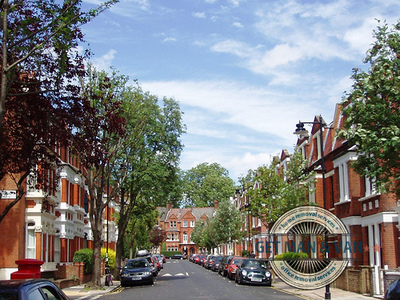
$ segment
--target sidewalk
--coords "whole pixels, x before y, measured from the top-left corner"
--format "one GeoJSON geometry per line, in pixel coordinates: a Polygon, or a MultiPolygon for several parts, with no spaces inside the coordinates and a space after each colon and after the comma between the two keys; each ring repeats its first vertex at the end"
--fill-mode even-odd
{"type": "MultiPolygon", "coordinates": [[[[273,283],[272,287],[279,290],[295,295],[303,297],[306,299],[318,300],[325,299],[325,288],[322,288],[314,290],[303,290],[292,287],[288,285],[279,279],[277,279],[275,283],[273,283]]],[[[337,299],[338,300],[355,300],[362,299],[367,300],[367,299],[371,300],[378,299],[376,298],[359,294],[331,287],[330,289],[331,299],[333,300],[337,299]]]]}
{"type": "MultiPolygon", "coordinates": [[[[92,299],[96,297],[97,296],[103,295],[111,292],[120,287],[120,283],[121,282],[113,280],[113,285],[109,286],[105,286],[101,289],[97,290],[91,290],[87,288],[85,284],[64,288],[63,291],[68,297],[79,297],[79,298],[83,297],[87,299],[92,299]]],[[[104,284],[104,280],[102,277],[102,281],[104,284]]]]}
{"type": "MultiPolygon", "coordinates": [[[[120,282],[118,281],[114,281],[112,286],[105,286],[100,290],[90,290],[85,288],[85,285],[80,285],[67,288],[63,289],[63,292],[69,297],[84,297],[90,299],[100,295],[110,293],[119,288],[120,282]]],[[[291,294],[296,295],[305,299],[314,300],[321,300],[325,299],[325,288],[314,290],[303,290],[292,287],[280,280],[278,278],[274,284],[273,282],[272,288],[291,294]]],[[[379,299],[372,297],[363,295],[331,287],[330,290],[332,300],[359,300],[363,299],[366,300],[370,300],[379,299]]]]}

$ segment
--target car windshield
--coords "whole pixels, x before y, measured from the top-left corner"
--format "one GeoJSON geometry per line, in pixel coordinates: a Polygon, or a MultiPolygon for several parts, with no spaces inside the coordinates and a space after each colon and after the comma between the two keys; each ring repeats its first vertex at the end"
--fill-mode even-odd
{"type": "Polygon", "coordinates": [[[137,260],[133,261],[128,261],[125,267],[126,268],[132,269],[139,268],[144,268],[149,266],[147,261],[145,260],[137,260]]]}
{"type": "Polygon", "coordinates": [[[266,268],[266,263],[263,261],[251,260],[247,260],[249,261],[244,261],[243,265],[242,266],[242,267],[251,268],[266,268]]]}
{"type": "Polygon", "coordinates": [[[237,265],[243,260],[241,259],[233,259],[232,263],[230,264],[237,265]]]}

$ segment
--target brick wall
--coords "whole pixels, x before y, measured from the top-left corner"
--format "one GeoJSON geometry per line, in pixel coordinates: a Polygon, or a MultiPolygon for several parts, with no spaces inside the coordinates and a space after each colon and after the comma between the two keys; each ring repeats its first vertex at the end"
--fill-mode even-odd
{"type": "Polygon", "coordinates": [[[388,265],[389,268],[397,268],[399,265],[399,260],[398,237],[398,230],[395,223],[381,223],[382,240],[382,249],[385,251],[382,251],[382,265],[388,265]]]}
{"type": "Polygon", "coordinates": [[[358,268],[347,268],[342,274],[332,285],[333,287],[353,292],[368,295],[372,295],[371,276],[371,267],[367,266],[361,266],[358,268]]]}
{"type": "MultiPolygon", "coordinates": [[[[0,224],[1,239],[0,240],[0,247],[2,255],[0,255],[0,268],[18,268],[14,261],[25,258],[25,198],[23,197],[18,203],[14,205],[0,224]]],[[[0,183],[0,190],[16,190],[14,182],[6,176],[0,183]]],[[[6,206],[15,199],[0,199],[0,211],[3,211],[6,206]]]]}

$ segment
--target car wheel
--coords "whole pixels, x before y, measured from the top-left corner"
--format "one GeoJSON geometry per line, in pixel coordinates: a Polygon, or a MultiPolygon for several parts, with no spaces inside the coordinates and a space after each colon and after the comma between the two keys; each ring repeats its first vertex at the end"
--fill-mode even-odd
{"type": "Polygon", "coordinates": [[[243,284],[243,280],[239,275],[238,281],[237,281],[239,285],[242,285],[243,284]]]}
{"type": "Polygon", "coordinates": [[[122,282],[121,283],[121,287],[126,287],[127,286],[126,283],[122,282]]]}

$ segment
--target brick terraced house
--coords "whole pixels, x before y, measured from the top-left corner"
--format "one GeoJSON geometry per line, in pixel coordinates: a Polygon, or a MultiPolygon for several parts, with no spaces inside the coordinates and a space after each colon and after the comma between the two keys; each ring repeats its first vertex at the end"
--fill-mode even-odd
{"type": "MultiPolygon", "coordinates": [[[[39,259],[45,261],[40,270],[52,277],[52,272],[56,271],[59,264],[73,264],[73,254],[78,250],[84,248],[93,248],[93,240],[88,213],[88,201],[83,171],[78,162],[65,147],[60,147],[56,150],[62,163],[58,170],[42,170],[42,175],[48,177],[50,183],[58,171],[60,177],[57,189],[50,189],[50,194],[46,194],[41,188],[41,183],[37,182],[37,178],[27,178],[25,185],[26,193],[22,198],[9,212],[0,224],[1,237],[0,242],[0,279],[10,279],[10,273],[17,271],[16,260],[27,258],[39,259]]],[[[14,182],[6,176],[0,183],[0,210],[3,211],[4,207],[16,198],[16,188],[14,182]]],[[[113,217],[115,205],[111,205],[110,209],[108,226],[109,230],[109,248],[114,250],[117,236],[117,229],[113,217]]],[[[103,233],[105,238],[107,221],[104,217],[103,233]]]]}
{"type": "Polygon", "coordinates": [[[198,221],[206,221],[212,218],[218,206],[218,201],[214,201],[214,207],[192,208],[172,208],[171,203],[167,203],[167,207],[158,207],[159,215],[158,224],[167,234],[166,247],[167,251],[180,251],[184,254],[189,255],[195,253],[199,253],[200,250],[195,243],[191,241],[191,234],[198,221]]]}

